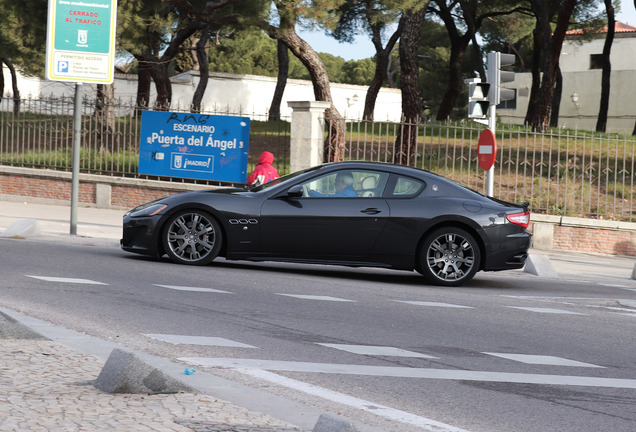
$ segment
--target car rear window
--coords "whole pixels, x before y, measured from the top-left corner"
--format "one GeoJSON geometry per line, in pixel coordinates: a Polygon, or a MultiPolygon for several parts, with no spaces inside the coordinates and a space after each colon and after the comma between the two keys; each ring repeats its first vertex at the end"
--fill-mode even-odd
{"type": "Polygon", "coordinates": [[[424,189],[425,185],[423,182],[409,177],[398,176],[392,195],[395,197],[408,197],[416,195],[424,189]]]}

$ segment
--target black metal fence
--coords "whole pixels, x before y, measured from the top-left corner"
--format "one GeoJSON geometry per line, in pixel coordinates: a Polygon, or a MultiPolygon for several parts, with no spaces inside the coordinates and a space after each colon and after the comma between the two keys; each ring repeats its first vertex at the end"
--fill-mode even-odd
{"type": "MultiPolygon", "coordinates": [[[[498,125],[494,197],[514,202],[529,201],[533,212],[581,217],[628,221],[634,221],[635,179],[635,137],[566,130],[557,130],[544,134],[534,133],[524,128],[498,125]]],[[[422,123],[411,125],[383,122],[346,121],[344,159],[394,162],[396,149],[403,149],[401,128],[411,126],[410,164],[438,173],[475,190],[485,192],[485,172],[479,167],[477,157],[477,141],[483,126],[473,123],[422,123]]],[[[15,114],[12,99],[5,99],[0,102],[0,164],[7,165],[70,171],[72,162],[73,122],[73,98],[52,98],[21,100],[19,116],[15,114]]],[[[88,173],[143,178],[157,178],[137,174],[141,122],[134,104],[119,101],[107,110],[96,101],[84,98],[83,105],[80,171],[88,173]]],[[[289,171],[290,129],[289,119],[268,122],[266,114],[218,112],[207,112],[207,114],[248,115],[251,119],[248,172],[252,169],[260,153],[267,149],[275,154],[277,168],[282,175],[289,171]]],[[[191,180],[175,179],[161,179],[182,182],[191,180]]]]}

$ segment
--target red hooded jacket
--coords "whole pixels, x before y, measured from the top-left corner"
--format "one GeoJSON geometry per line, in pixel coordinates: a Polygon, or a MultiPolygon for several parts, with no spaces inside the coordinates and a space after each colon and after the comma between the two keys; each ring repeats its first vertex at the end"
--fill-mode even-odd
{"type": "Polygon", "coordinates": [[[257,165],[252,173],[247,179],[247,184],[251,186],[258,186],[280,177],[276,169],[272,164],[274,160],[274,156],[271,152],[265,151],[259,157],[257,165]]]}

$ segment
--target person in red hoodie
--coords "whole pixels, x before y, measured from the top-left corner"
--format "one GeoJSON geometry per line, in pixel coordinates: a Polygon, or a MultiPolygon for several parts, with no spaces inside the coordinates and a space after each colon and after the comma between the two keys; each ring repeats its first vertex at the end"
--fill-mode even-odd
{"type": "Polygon", "coordinates": [[[272,165],[274,160],[274,156],[271,152],[265,151],[259,156],[258,162],[254,170],[247,179],[247,185],[252,186],[258,186],[280,177],[276,168],[272,165]]]}

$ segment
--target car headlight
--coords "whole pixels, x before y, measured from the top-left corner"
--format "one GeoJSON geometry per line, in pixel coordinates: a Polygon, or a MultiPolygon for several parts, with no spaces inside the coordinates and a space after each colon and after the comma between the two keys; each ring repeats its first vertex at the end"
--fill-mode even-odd
{"type": "Polygon", "coordinates": [[[132,217],[142,217],[153,216],[163,211],[169,205],[161,203],[149,203],[137,207],[129,211],[127,214],[132,217]]]}

